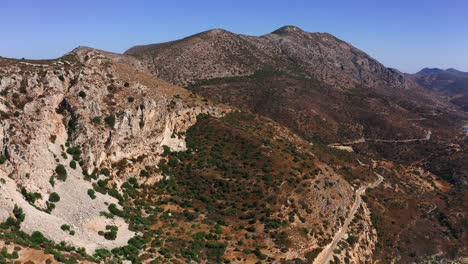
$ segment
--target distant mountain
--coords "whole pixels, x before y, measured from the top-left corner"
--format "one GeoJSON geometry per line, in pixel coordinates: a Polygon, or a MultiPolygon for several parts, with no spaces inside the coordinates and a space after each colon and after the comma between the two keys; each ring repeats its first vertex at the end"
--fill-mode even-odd
{"type": "Polygon", "coordinates": [[[461,107],[464,111],[468,111],[468,73],[457,70],[452,68],[445,70],[435,68],[433,69],[426,68],[411,76],[418,84],[425,88],[430,90],[435,91],[444,95],[450,97],[451,102],[461,107]]]}
{"type": "Polygon", "coordinates": [[[416,74],[434,74],[444,72],[444,70],[437,68],[425,68],[423,69],[416,74]]]}

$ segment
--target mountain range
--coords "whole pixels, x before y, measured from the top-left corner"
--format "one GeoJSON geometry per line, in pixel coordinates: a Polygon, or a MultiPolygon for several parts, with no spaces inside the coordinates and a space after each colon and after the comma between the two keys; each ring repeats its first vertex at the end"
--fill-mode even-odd
{"type": "Polygon", "coordinates": [[[0,256],[0,262],[40,263],[346,263],[463,263],[467,260],[466,207],[468,181],[467,116],[468,74],[456,70],[424,69],[413,75],[386,67],[356,47],[327,33],[310,33],[294,26],[285,26],[261,36],[251,36],[215,29],[170,42],[132,47],[122,55],[81,46],[58,59],[37,61],[0,58],[0,246],[4,248],[0,256]]]}

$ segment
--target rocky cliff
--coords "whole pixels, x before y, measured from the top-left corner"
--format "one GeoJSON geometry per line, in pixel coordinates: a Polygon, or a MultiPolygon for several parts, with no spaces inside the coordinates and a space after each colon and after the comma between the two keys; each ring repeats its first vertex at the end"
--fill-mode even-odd
{"type": "Polygon", "coordinates": [[[15,204],[22,207],[26,215],[22,228],[27,232],[40,231],[55,241],[63,241],[92,250],[98,247],[113,247],[126,244],[133,234],[121,218],[107,219],[100,215],[110,204],[119,202],[113,197],[99,194],[93,199],[86,192],[93,187],[92,178],[104,180],[114,178],[113,183],[123,182],[130,177],[139,175],[140,170],[157,166],[164,145],[174,151],[185,150],[185,131],[196,122],[197,116],[202,113],[221,117],[229,109],[215,106],[183,89],[155,79],[124,64],[114,62],[102,53],[88,48],[78,48],[60,59],[47,61],[19,61],[0,58],[0,107],[1,111],[0,132],[0,146],[2,162],[0,174],[2,180],[0,198],[0,222],[5,221],[15,204]],[[105,230],[105,226],[113,224],[119,227],[117,240],[106,240],[96,232],[100,230],[105,230]],[[70,236],[60,228],[65,224],[70,226],[76,234],[70,236]],[[53,192],[59,195],[59,201],[50,198],[53,192]]]}

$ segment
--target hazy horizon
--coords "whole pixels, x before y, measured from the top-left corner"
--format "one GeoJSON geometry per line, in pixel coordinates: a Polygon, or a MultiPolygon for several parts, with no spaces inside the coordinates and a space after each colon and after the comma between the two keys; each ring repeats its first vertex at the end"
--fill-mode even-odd
{"type": "Polygon", "coordinates": [[[170,41],[215,28],[222,28],[235,33],[251,35],[263,35],[285,25],[297,26],[308,32],[328,32],[362,50],[388,67],[395,68],[403,72],[413,73],[425,68],[454,68],[461,71],[468,71],[468,31],[465,27],[468,23],[468,4],[460,0],[443,1],[437,0],[407,2],[400,0],[384,3],[367,0],[352,4],[348,1],[291,1],[287,3],[280,1],[259,1],[252,3],[245,1],[230,3],[207,1],[194,3],[189,1],[173,1],[169,3],[158,3],[146,0],[134,1],[102,1],[96,2],[88,0],[73,3],[54,0],[36,1],[25,0],[3,3],[0,19],[3,39],[0,43],[0,56],[13,58],[46,59],[57,58],[79,46],[87,46],[108,51],[122,53],[132,46],[170,41]]]}

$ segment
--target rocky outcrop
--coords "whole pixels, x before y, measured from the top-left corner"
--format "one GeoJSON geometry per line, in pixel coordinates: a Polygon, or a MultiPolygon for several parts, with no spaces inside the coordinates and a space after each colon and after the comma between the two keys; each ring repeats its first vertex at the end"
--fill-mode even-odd
{"type": "Polygon", "coordinates": [[[79,48],[59,59],[51,61],[21,61],[0,59],[0,90],[1,96],[0,147],[3,163],[0,168],[1,187],[0,202],[0,221],[6,220],[15,204],[22,207],[27,217],[21,228],[27,232],[40,231],[55,241],[63,241],[79,247],[84,247],[90,251],[100,247],[110,248],[126,244],[128,239],[133,236],[124,220],[117,217],[109,219],[100,216],[100,212],[107,211],[108,204],[119,203],[114,197],[98,194],[94,200],[86,192],[93,188],[92,181],[84,180],[89,174],[99,178],[113,177],[115,183],[123,182],[126,178],[139,175],[140,170],[148,166],[156,167],[165,144],[173,150],[183,150],[185,146],[184,133],[195,121],[200,113],[222,116],[228,109],[205,101],[183,89],[155,79],[127,65],[114,61],[98,51],[88,48],[79,48]],[[117,240],[107,241],[96,233],[105,229],[105,225],[116,225],[119,229],[117,240]],[[47,200],[53,191],[61,197],[52,210],[47,200]],[[71,226],[76,234],[70,235],[59,228],[64,224],[71,226]],[[66,169],[66,179],[60,179],[58,165],[66,169]],[[35,199],[27,198],[28,194],[34,194],[35,199]],[[101,173],[104,167],[110,173],[101,173]]]}

